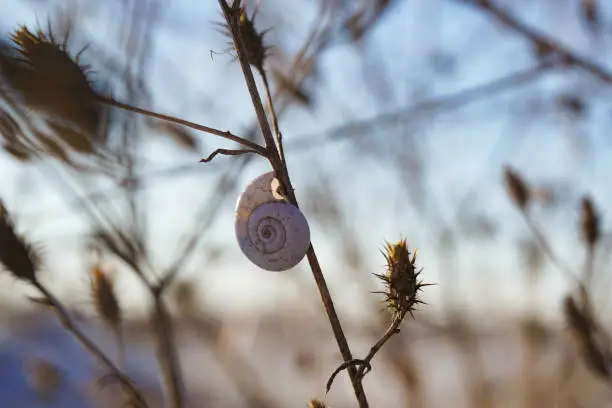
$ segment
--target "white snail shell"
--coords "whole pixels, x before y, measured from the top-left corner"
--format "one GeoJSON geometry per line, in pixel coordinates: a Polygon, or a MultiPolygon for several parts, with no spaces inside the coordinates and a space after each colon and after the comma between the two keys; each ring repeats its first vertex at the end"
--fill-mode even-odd
{"type": "Polygon", "coordinates": [[[278,191],[280,184],[276,178],[274,172],[268,172],[252,180],[237,201],[235,217],[235,231],[239,246],[248,259],[256,265],[265,270],[272,271],[284,271],[292,268],[298,264],[304,257],[310,244],[310,230],[306,218],[296,206],[288,202],[278,191]]]}

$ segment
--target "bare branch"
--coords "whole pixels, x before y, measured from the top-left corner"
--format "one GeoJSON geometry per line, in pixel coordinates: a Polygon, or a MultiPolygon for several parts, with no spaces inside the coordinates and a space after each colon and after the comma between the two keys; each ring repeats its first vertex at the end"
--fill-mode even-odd
{"type": "Polygon", "coordinates": [[[220,155],[237,156],[252,153],[261,155],[265,157],[265,155],[256,150],[250,149],[224,149],[218,148],[207,157],[200,160],[200,163],[205,162],[209,162],[213,160],[215,156],[220,155]]]}
{"type": "Polygon", "coordinates": [[[200,131],[218,136],[235,142],[244,146],[249,149],[255,150],[261,155],[266,156],[266,150],[260,145],[256,143],[235,135],[228,131],[224,131],[185,120],[168,115],[158,113],[140,108],[114,100],[114,99],[106,97],[99,97],[98,101],[105,104],[132,112],[188,127],[200,131]]]}
{"type": "Polygon", "coordinates": [[[354,359],[341,364],[332,374],[329,378],[326,387],[326,392],[329,392],[335,378],[342,370],[357,366],[359,367],[357,371],[356,377],[359,382],[361,382],[366,374],[372,370],[371,362],[374,357],[388,340],[394,335],[400,332],[399,327],[407,312],[404,312],[394,317],[390,326],[375,344],[371,347],[369,352],[364,359],[354,359]]]}

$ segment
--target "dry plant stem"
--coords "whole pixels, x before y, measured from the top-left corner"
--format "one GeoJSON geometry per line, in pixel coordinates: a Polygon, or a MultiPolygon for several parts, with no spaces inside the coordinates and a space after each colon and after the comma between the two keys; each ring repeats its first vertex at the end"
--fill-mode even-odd
{"type": "Polygon", "coordinates": [[[557,256],[549,244],[546,238],[530,215],[524,211],[520,211],[527,225],[531,231],[542,250],[549,258],[556,268],[560,270],[564,274],[566,278],[577,283],[582,287],[582,283],[578,279],[572,270],[567,267],[557,256]]]}
{"type": "Polygon", "coordinates": [[[520,34],[535,44],[541,44],[547,46],[548,48],[562,56],[565,60],[584,69],[605,82],[612,83],[612,73],[608,71],[603,67],[585,59],[568,50],[557,42],[549,38],[523,23],[499,6],[494,4],[496,1],[488,0],[458,0],[464,3],[468,3],[480,8],[494,17],[502,24],[520,34]]]}
{"type": "Polygon", "coordinates": [[[400,332],[399,328],[406,314],[405,312],[394,317],[390,326],[374,345],[371,347],[369,352],[364,359],[355,359],[346,362],[339,366],[331,375],[326,385],[326,392],[329,392],[335,378],[342,370],[355,366],[359,367],[356,374],[358,381],[362,381],[364,377],[371,369],[371,361],[389,339],[394,335],[400,332]]]}
{"type": "Polygon", "coordinates": [[[148,406],[143,397],[130,380],[82,331],[76,327],[66,309],[62,304],[45,286],[38,282],[32,284],[43,294],[50,305],[56,313],[61,323],[83,346],[86,350],[111,372],[112,376],[118,380],[124,390],[137,405],[139,408],[146,408],[148,406]]]}
{"type": "Polygon", "coordinates": [[[559,259],[546,238],[530,215],[525,211],[520,211],[520,212],[535,238],[537,243],[556,268],[562,272],[569,281],[575,283],[582,300],[587,304],[589,297],[587,288],[584,283],[579,279],[573,271],[569,268],[559,259]]]}
{"type": "Polygon", "coordinates": [[[176,353],[176,348],[173,339],[174,339],[173,330],[168,313],[159,294],[154,297],[153,325],[157,344],[157,356],[170,400],[170,407],[175,408],[180,408],[184,406],[181,372],[178,365],[178,357],[176,353]]]}
{"type": "Polygon", "coordinates": [[[267,104],[271,114],[272,118],[273,125],[276,137],[277,147],[282,163],[286,163],[285,155],[284,150],[282,138],[282,133],[279,126],[278,119],[274,105],[272,96],[269,84],[266,73],[263,70],[260,74],[262,78],[265,87],[267,104]]]}
{"type": "Polygon", "coordinates": [[[242,145],[248,149],[250,149],[255,153],[265,157],[267,154],[266,149],[256,143],[235,135],[228,131],[224,131],[195,123],[171,116],[154,112],[123,103],[107,97],[99,97],[98,100],[101,103],[135,113],[188,127],[196,130],[211,134],[230,140],[242,145]]]}
{"type": "Polygon", "coordinates": [[[114,330],[115,332],[117,348],[118,358],[118,365],[119,369],[124,370],[126,365],[125,346],[123,328],[120,326],[114,330]]]}
{"type": "MultiPolygon", "coordinates": [[[[231,32],[233,41],[250,96],[263,134],[268,152],[268,158],[274,170],[285,188],[285,192],[292,203],[298,206],[286,165],[281,159],[279,151],[274,148],[276,144],[254,79],[247,57],[247,51],[241,37],[238,24],[239,8],[232,8],[223,0],[219,0],[219,3],[231,32]]],[[[328,288],[313,247],[311,243],[307,252],[307,257],[333,331],[341,353],[345,362],[353,359],[348,343],[338,317],[328,288]]],[[[355,394],[361,408],[369,407],[363,386],[356,376],[355,368],[349,367],[349,374],[355,394]]]]}
{"type": "Polygon", "coordinates": [[[587,290],[589,290],[592,283],[594,272],[595,249],[596,249],[595,245],[587,245],[587,252],[584,269],[583,278],[582,276],[583,283],[587,290]]]}

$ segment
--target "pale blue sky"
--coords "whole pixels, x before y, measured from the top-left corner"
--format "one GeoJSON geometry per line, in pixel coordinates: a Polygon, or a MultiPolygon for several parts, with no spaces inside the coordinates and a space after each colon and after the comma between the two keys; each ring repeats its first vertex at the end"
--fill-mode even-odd
{"type": "MultiPolygon", "coordinates": [[[[476,207],[500,222],[500,234],[493,242],[479,241],[460,242],[461,253],[454,272],[460,275],[458,291],[469,307],[493,308],[502,313],[520,310],[524,296],[517,252],[509,245],[516,233],[527,235],[521,219],[510,206],[500,184],[500,164],[511,163],[538,180],[568,179],[579,192],[592,192],[601,207],[609,208],[610,145],[606,132],[610,108],[604,99],[608,92],[603,86],[586,133],[573,136],[560,115],[548,114],[533,125],[522,128],[508,125],[525,119],[510,116],[507,101],[533,94],[523,87],[490,99],[422,121],[415,137],[426,155],[427,185],[446,219],[452,219],[452,210],[467,191],[477,184],[476,207]],[[588,138],[596,148],[577,161],[571,137],[588,138]]],[[[352,119],[367,118],[411,103],[411,88],[417,80],[426,84],[431,97],[450,94],[532,66],[527,44],[498,25],[492,27],[479,13],[449,0],[401,1],[373,33],[372,44],[394,86],[384,105],[373,99],[360,78],[359,57],[349,46],[337,45],[322,57],[321,66],[324,76],[316,94],[318,105],[313,112],[293,110],[280,123],[289,147],[292,140],[310,137],[352,119]],[[462,54],[456,75],[444,78],[430,72],[426,58],[430,46],[462,54]]],[[[155,100],[153,108],[212,126],[240,132],[254,117],[239,69],[225,54],[210,58],[210,50],[220,51],[227,46],[209,23],[220,19],[216,3],[182,1],[169,2],[155,34],[157,43],[151,80],[155,85],[155,100]],[[206,108],[201,95],[215,95],[215,110],[206,108]]],[[[426,281],[439,282],[438,267],[432,233],[418,218],[404,194],[391,194],[397,184],[393,171],[380,160],[361,159],[345,140],[304,151],[287,151],[298,196],[316,167],[331,174],[350,218],[359,228],[359,239],[373,272],[379,272],[383,261],[378,251],[384,241],[405,237],[419,248],[426,281]]],[[[259,270],[243,258],[233,238],[232,201],[204,242],[212,244],[227,243],[228,255],[199,278],[204,292],[204,302],[217,306],[223,303],[237,310],[249,310],[255,302],[267,308],[310,297],[315,308],[319,298],[296,284],[293,278],[309,279],[305,265],[289,273],[275,274],[259,270]]],[[[25,171],[36,180],[35,202],[19,201],[16,191],[23,179],[8,176],[25,172],[3,156],[0,163],[4,176],[0,181],[0,195],[22,215],[24,229],[47,247],[48,264],[54,275],[66,278],[55,282],[59,291],[72,291],[86,279],[81,262],[68,254],[78,250],[81,226],[72,219],[53,188],[36,169],[25,171]]],[[[198,171],[178,178],[158,179],[148,191],[155,221],[151,228],[155,260],[163,266],[171,262],[178,239],[207,195],[213,172],[224,168],[224,162],[232,158],[221,158],[198,171]]],[[[339,305],[349,306],[360,296],[370,296],[360,286],[347,284],[347,275],[335,261],[334,249],[324,238],[321,226],[312,224],[313,240],[339,305]]],[[[568,211],[541,220],[562,256],[580,265],[582,252],[575,253],[577,240],[575,234],[576,212],[568,211]]],[[[47,14],[34,10],[29,2],[12,0],[0,5],[0,24],[9,28],[19,23],[34,23],[37,15],[43,21],[47,14]]],[[[589,41],[567,17],[560,16],[556,23],[542,28],[564,43],[582,50],[589,41]]],[[[158,137],[150,145],[151,169],[198,160],[198,155],[186,155],[169,149],[158,137]]],[[[317,10],[304,1],[294,3],[304,21],[292,26],[286,40],[297,48],[317,10]]],[[[113,6],[97,9],[92,5],[84,22],[92,33],[106,32],[105,25],[115,23],[113,6]]],[[[542,304],[554,307],[564,284],[553,271],[549,276],[542,304]]],[[[120,283],[126,301],[141,302],[134,279],[127,277],[120,283]]],[[[545,10],[521,6],[525,21],[540,25],[545,10]]],[[[243,184],[268,168],[259,159],[242,178],[243,184]]],[[[592,44],[589,57],[612,69],[612,62],[592,44]]],[[[546,88],[559,88],[559,76],[546,75],[537,83],[546,88]]],[[[222,144],[212,136],[203,135],[203,155],[222,144]]],[[[426,299],[435,311],[439,287],[427,288],[426,299]]],[[[80,288],[74,301],[88,300],[80,288]]],[[[569,74],[571,81],[586,76],[569,74]]],[[[6,283],[11,293],[16,284],[6,283]]]]}

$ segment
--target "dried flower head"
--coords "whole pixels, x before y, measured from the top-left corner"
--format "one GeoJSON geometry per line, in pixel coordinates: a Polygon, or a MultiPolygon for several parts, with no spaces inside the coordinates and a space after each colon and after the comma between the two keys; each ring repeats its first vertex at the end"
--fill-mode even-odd
{"type": "Polygon", "coordinates": [[[46,156],[55,158],[71,166],[79,168],[89,167],[92,163],[80,164],[74,161],[71,152],[89,157],[95,156],[104,160],[99,164],[107,163],[111,157],[104,157],[108,136],[110,113],[107,107],[98,102],[99,96],[88,79],[88,67],[79,65],[79,55],[73,58],[67,51],[68,32],[63,42],[58,42],[49,28],[46,33],[40,30],[33,32],[22,25],[11,34],[11,44],[0,43],[0,81],[4,85],[0,91],[0,97],[10,108],[10,115],[5,111],[5,117],[17,117],[22,125],[8,127],[4,125],[1,134],[5,148],[15,156],[25,159],[33,159],[46,156]]]}
{"type": "Polygon", "coordinates": [[[87,75],[88,67],[79,65],[78,56],[73,59],[66,49],[66,42],[61,43],[56,40],[50,30],[46,34],[40,30],[35,33],[28,30],[24,25],[12,34],[11,38],[17,55],[3,55],[0,61],[0,65],[8,83],[23,99],[26,105],[33,109],[78,126],[83,130],[93,133],[97,131],[102,120],[101,105],[97,104],[95,100],[96,93],[93,89],[87,75]]]}
{"type": "Polygon", "coordinates": [[[15,228],[8,212],[0,200],[0,263],[18,279],[25,280],[33,283],[37,282],[36,273],[38,269],[39,259],[34,250],[33,246],[28,243],[16,233],[15,228]]]}
{"type": "Polygon", "coordinates": [[[509,167],[505,167],[504,172],[507,191],[509,196],[522,211],[526,210],[528,204],[531,198],[530,191],[527,185],[520,175],[515,171],[509,167]]]}
{"type": "MultiPolygon", "coordinates": [[[[257,10],[255,10],[249,19],[246,9],[243,5],[239,10],[239,15],[237,23],[245,47],[247,51],[247,58],[249,63],[254,67],[263,75],[264,73],[264,63],[269,51],[270,47],[265,46],[263,36],[271,29],[267,29],[261,32],[258,32],[255,27],[255,18],[257,14],[257,10]]],[[[231,28],[224,26],[224,34],[231,37],[231,28]]]]}
{"type": "Polygon", "coordinates": [[[589,247],[594,247],[600,236],[600,221],[592,200],[588,197],[584,197],[581,202],[581,230],[583,238],[589,247]]]}
{"type": "Polygon", "coordinates": [[[416,304],[423,303],[418,297],[418,292],[424,286],[429,286],[418,280],[420,274],[423,270],[418,270],[415,264],[417,252],[411,253],[408,248],[406,240],[401,240],[394,244],[387,242],[383,254],[387,262],[387,273],[383,275],[374,274],[385,283],[386,289],[384,292],[378,292],[385,294],[387,306],[395,315],[403,317],[406,313],[410,313],[414,318],[413,311],[416,304]]]}
{"type": "Polygon", "coordinates": [[[92,277],[92,293],[96,308],[101,317],[105,320],[108,325],[117,330],[121,322],[121,310],[114,291],[114,284],[110,277],[98,266],[94,266],[91,271],[92,277]]]}

